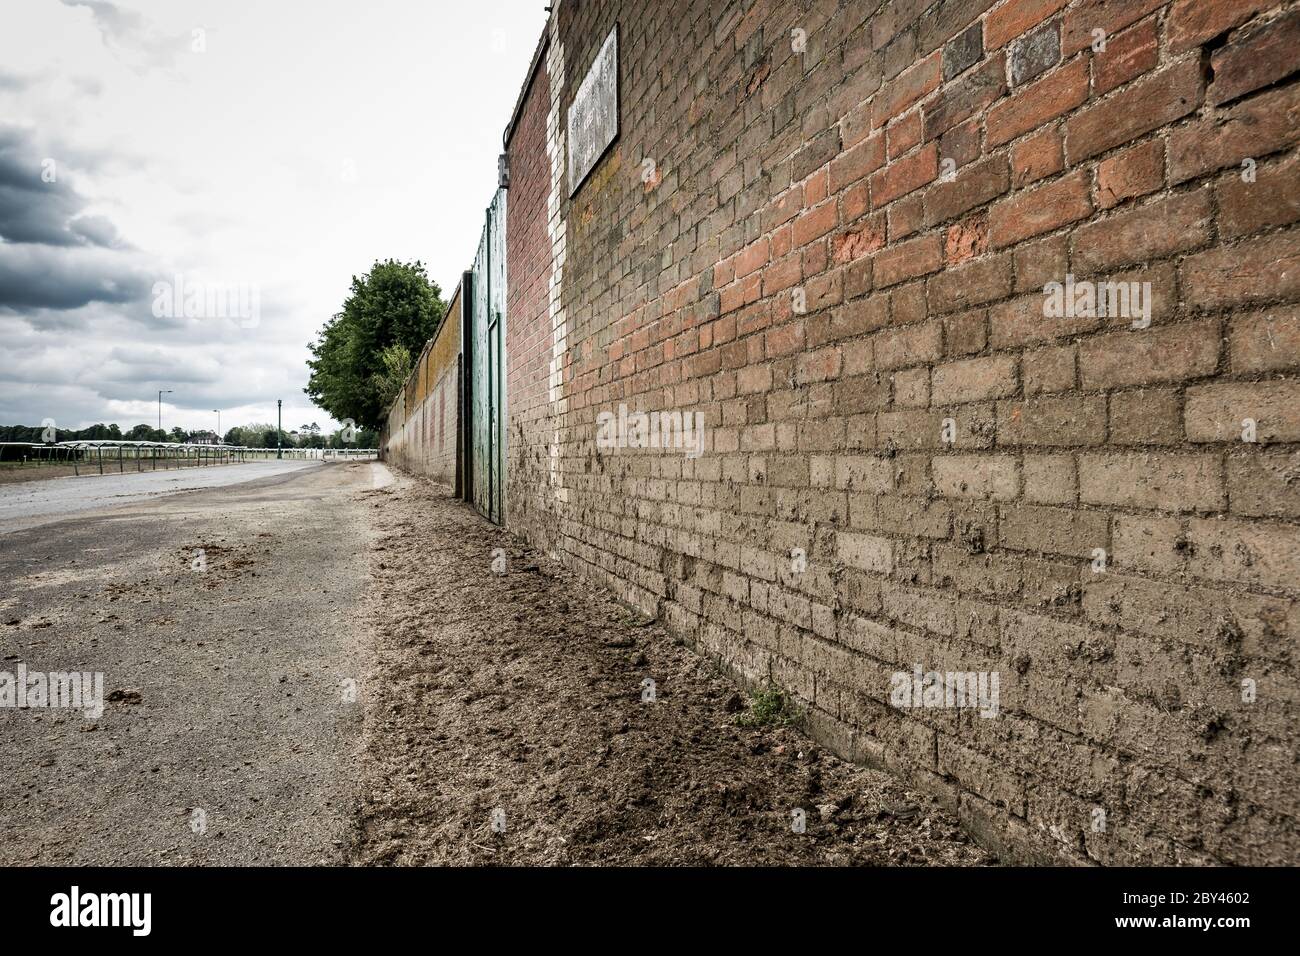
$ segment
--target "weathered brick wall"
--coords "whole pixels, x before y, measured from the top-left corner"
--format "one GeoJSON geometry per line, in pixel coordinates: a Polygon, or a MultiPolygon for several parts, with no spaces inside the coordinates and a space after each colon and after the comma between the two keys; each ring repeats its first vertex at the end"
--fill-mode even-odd
{"type": "Polygon", "coordinates": [[[506,307],[506,392],[508,431],[506,446],[506,506],[508,523],[543,548],[550,548],[556,537],[555,511],[550,494],[538,493],[550,487],[551,433],[549,370],[554,345],[549,309],[552,245],[549,236],[548,198],[552,172],[547,150],[547,117],[550,104],[550,85],[544,59],[546,51],[544,37],[508,132],[507,151],[510,161],[510,180],[506,228],[507,270],[506,307]]]}
{"type": "Polygon", "coordinates": [[[458,287],[449,305],[446,316],[435,335],[425,346],[405,386],[389,412],[387,426],[381,440],[385,460],[404,470],[427,476],[450,487],[456,487],[459,438],[461,291],[458,287]]]}
{"type": "MultiPolygon", "coordinates": [[[[554,353],[548,406],[511,394],[511,517],[574,565],[672,626],[748,681],[773,680],[802,699],[810,729],[842,754],[892,767],[942,796],[985,839],[1027,857],[1120,863],[1298,862],[1297,649],[1300,522],[1300,233],[1298,7],[1272,0],[901,0],[887,3],[559,2],[550,24],[548,157],[563,156],[563,115],[609,28],[619,23],[621,137],[572,200],[552,176],[550,323],[510,314],[523,355],[554,353]],[[706,452],[596,447],[597,414],[629,409],[702,411],[706,452]],[[921,669],[999,674],[1000,712],[892,706],[891,675],[921,669]],[[1048,282],[1150,282],[1150,316],[1045,315],[1048,282]],[[555,514],[555,537],[533,515],[555,514]]],[[[510,214],[533,220],[513,188],[510,214]]],[[[519,364],[521,394],[536,382],[519,364]]]]}

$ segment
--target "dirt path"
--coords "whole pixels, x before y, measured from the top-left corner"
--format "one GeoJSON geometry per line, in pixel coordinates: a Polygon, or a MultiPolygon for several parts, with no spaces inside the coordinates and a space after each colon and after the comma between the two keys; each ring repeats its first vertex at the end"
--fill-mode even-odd
{"type": "Polygon", "coordinates": [[[134,502],[152,502],[165,495],[234,485],[321,466],[321,462],[308,460],[270,460],[199,467],[171,468],[154,471],[96,474],[0,485],[0,533],[46,524],[76,514],[134,502]]]}
{"type": "Polygon", "coordinates": [[[375,486],[373,465],[317,466],[230,487],[157,498],[0,536],[0,671],[100,671],[109,700],[98,720],[68,709],[0,709],[0,864],[272,864],[340,862],[351,839],[355,753],[362,723],[359,705],[344,698],[345,680],[355,680],[368,654],[359,600],[366,586],[367,515],[357,493],[375,486]],[[201,549],[204,569],[194,569],[201,549]]]}
{"type": "Polygon", "coordinates": [[[441,864],[971,864],[991,862],[938,807],[882,773],[848,765],[825,753],[793,729],[759,730],[738,727],[736,688],[653,623],[638,620],[612,598],[526,548],[422,479],[405,480],[367,495],[378,532],[372,548],[375,662],[362,687],[366,716],[360,825],[353,857],[359,863],[441,864]],[[492,574],[493,549],[504,549],[506,574],[492,574]],[[792,832],[792,810],[805,810],[806,832],[792,832]],[[642,702],[642,681],[655,680],[655,702],[642,702]]]}

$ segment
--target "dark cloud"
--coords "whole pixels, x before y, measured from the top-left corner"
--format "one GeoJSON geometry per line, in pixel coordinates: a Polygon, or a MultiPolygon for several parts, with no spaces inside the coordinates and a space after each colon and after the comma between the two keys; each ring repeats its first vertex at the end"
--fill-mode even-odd
{"type": "Polygon", "coordinates": [[[86,200],[73,189],[69,181],[67,169],[61,167],[58,159],[47,155],[37,143],[33,133],[20,127],[0,126],[0,239],[10,243],[35,243],[57,246],[98,245],[112,248],[122,245],[116,229],[104,217],[83,215],[86,200]],[[52,171],[52,177],[45,175],[47,168],[52,171]]]}
{"type": "Polygon", "coordinates": [[[68,227],[71,232],[86,242],[90,244],[107,248],[124,248],[123,243],[115,225],[105,217],[97,215],[82,215],[70,221],[68,227]]]}
{"type": "Polygon", "coordinates": [[[151,282],[131,263],[100,249],[73,250],[42,245],[3,243],[0,247],[0,309],[24,310],[31,309],[70,310],[95,302],[122,304],[147,300],[151,282]]]}
{"type": "Polygon", "coordinates": [[[128,249],[113,223],[104,216],[86,212],[87,202],[71,185],[66,171],[56,166],[52,183],[42,177],[46,156],[32,131],[12,126],[0,126],[0,310],[73,310],[93,302],[121,304],[143,300],[150,284],[132,258],[121,253],[128,249]]]}

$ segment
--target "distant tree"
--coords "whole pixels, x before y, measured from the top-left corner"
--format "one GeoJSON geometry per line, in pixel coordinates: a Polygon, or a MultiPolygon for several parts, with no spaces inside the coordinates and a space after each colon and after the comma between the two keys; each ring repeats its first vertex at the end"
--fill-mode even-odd
{"type": "Polygon", "coordinates": [[[147,424],[143,423],[135,426],[125,434],[124,439],[134,441],[157,441],[159,442],[167,440],[167,433],[147,424]]]}
{"type": "Polygon", "coordinates": [[[189,434],[183,429],[177,426],[172,428],[166,440],[170,441],[174,443],[182,444],[186,442],[189,434]]]}
{"type": "Polygon", "coordinates": [[[404,366],[409,373],[411,357],[419,354],[446,311],[439,286],[429,280],[423,263],[377,262],[367,274],[352,279],[351,291],[340,311],[323,326],[316,341],[308,345],[313,357],[307,361],[311,374],[305,391],[314,402],[341,421],[350,419],[360,427],[379,428],[400,381],[394,386],[394,379],[404,366]]]}

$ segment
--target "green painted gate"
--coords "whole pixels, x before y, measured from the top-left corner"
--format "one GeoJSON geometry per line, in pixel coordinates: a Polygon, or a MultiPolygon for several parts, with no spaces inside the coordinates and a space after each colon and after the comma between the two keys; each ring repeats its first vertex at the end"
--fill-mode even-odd
{"type": "Polygon", "coordinates": [[[468,359],[470,407],[470,497],[479,511],[495,523],[502,523],[504,512],[505,425],[504,421],[505,325],[505,233],[506,191],[497,191],[489,208],[473,268],[468,359]]]}

